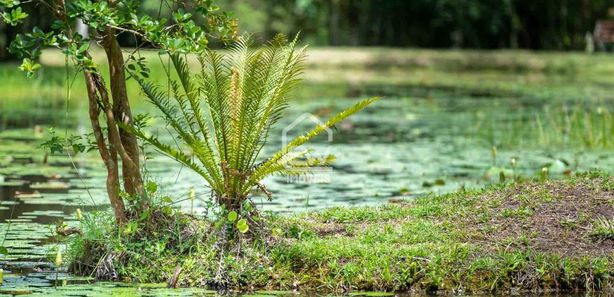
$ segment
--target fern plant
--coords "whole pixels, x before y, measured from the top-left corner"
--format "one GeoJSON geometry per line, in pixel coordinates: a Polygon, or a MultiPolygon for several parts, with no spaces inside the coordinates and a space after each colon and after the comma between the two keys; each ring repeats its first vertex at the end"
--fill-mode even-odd
{"type": "Polygon", "coordinates": [[[275,173],[300,174],[306,166],[291,162],[301,154],[290,153],[297,147],[351,115],[361,110],[379,98],[372,98],[361,101],[291,141],[279,151],[259,163],[260,153],[267,140],[270,129],[282,116],[282,112],[288,105],[290,91],[298,85],[304,67],[305,47],[298,47],[296,41],[288,43],[277,38],[267,46],[253,49],[247,37],[237,42],[227,54],[209,50],[199,55],[200,73],[192,75],[184,56],[172,53],[170,59],[178,79],[169,81],[169,92],[163,92],[159,86],[135,76],[148,100],[160,110],[166,122],[175,133],[176,138],[189,152],[164,142],[136,127],[130,128],[133,133],[162,153],[172,158],[202,176],[212,191],[217,203],[228,211],[240,211],[250,192],[256,188],[270,194],[260,182],[266,177],[275,173]]]}

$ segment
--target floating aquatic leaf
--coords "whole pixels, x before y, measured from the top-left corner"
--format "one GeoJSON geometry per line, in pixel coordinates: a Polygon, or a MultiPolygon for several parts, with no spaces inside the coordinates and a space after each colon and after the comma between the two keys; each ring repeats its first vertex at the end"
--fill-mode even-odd
{"type": "Polygon", "coordinates": [[[257,294],[261,294],[261,296],[288,296],[293,295],[295,294],[291,291],[266,291],[262,290],[264,291],[258,291],[254,292],[257,294]]]}
{"type": "Polygon", "coordinates": [[[391,296],[395,296],[395,294],[394,293],[386,292],[352,292],[354,293],[350,293],[349,296],[366,297],[380,297],[391,296]]]}
{"type": "Polygon", "coordinates": [[[37,191],[35,191],[31,193],[20,192],[16,192],[15,195],[16,198],[25,199],[37,198],[41,198],[43,196],[37,191]]]}
{"type": "Polygon", "coordinates": [[[0,294],[15,295],[27,295],[32,293],[32,290],[28,288],[4,288],[0,289],[0,294]]]}
{"type": "Polygon", "coordinates": [[[71,186],[67,183],[58,181],[50,181],[52,182],[40,183],[35,183],[30,186],[31,189],[69,189],[70,187],[71,186]]]}
{"type": "Polygon", "coordinates": [[[0,182],[0,187],[17,187],[22,186],[26,184],[26,182],[21,180],[10,180],[12,181],[8,181],[0,182]]]}

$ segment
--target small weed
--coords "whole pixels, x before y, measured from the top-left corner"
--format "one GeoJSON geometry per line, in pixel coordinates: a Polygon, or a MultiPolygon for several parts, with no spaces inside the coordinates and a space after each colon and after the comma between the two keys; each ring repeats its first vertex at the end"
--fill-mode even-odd
{"type": "Polygon", "coordinates": [[[505,218],[525,218],[531,216],[535,212],[531,209],[526,207],[519,207],[521,208],[513,209],[506,209],[500,214],[505,218]]]}
{"type": "Polygon", "coordinates": [[[610,240],[614,239],[614,218],[609,219],[605,217],[598,217],[593,223],[591,234],[593,238],[604,240],[610,240]]]}
{"type": "Polygon", "coordinates": [[[566,218],[562,218],[560,222],[561,226],[572,230],[577,228],[578,226],[578,222],[576,219],[566,218]]]}

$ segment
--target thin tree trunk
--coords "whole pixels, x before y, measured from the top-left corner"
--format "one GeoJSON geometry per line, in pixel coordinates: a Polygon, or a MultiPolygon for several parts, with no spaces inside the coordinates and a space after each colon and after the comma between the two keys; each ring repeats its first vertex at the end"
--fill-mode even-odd
{"type": "MultiPolygon", "coordinates": [[[[122,169],[124,176],[124,181],[127,192],[139,197],[143,192],[142,179],[140,173],[138,147],[135,137],[128,135],[123,131],[119,130],[114,114],[125,123],[131,123],[132,117],[126,91],[125,76],[123,70],[123,57],[113,31],[108,28],[103,37],[103,46],[108,57],[111,74],[111,88],[114,101],[112,106],[107,90],[100,73],[85,70],[84,75],[89,101],[89,115],[99,152],[107,170],[106,188],[110,203],[117,221],[120,226],[128,222],[125,205],[120,195],[121,188],[120,183],[118,154],[122,161],[122,169]],[[105,139],[100,122],[100,111],[104,111],[108,132],[108,139],[105,139]],[[122,137],[125,139],[127,151],[122,142],[122,137]]],[[[62,8],[52,12],[61,20],[66,22],[65,0],[58,0],[57,7],[62,8]]],[[[89,56],[88,52],[84,53],[89,56]]]]}
{"type": "MultiPolygon", "coordinates": [[[[107,28],[104,33],[103,40],[103,45],[109,65],[111,94],[113,99],[112,113],[115,120],[127,125],[132,124],[132,115],[127,94],[126,82],[123,56],[118,42],[115,36],[115,32],[112,28],[107,28]]],[[[143,189],[143,183],[140,170],[140,163],[138,143],[135,136],[120,128],[118,132],[122,148],[118,152],[122,160],[122,172],[125,191],[129,194],[140,199],[142,208],[148,208],[148,203],[144,200],[143,189]],[[121,152],[125,150],[125,155],[121,152]]]]}
{"type": "Polygon", "coordinates": [[[85,71],[84,74],[89,101],[89,115],[97,145],[99,152],[107,170],[107,175],[106,186],[111,206],[114,212],[115,218],[120,226],[125,224],[128,220],[125,211],[125,206],[120,196],[117,154],[116,150],[112,146],[108,148],[100,125],[99,118],[102,103],[99,101],[104,100],[100,95],[99,85],[97,82],[99,74],[85,71]]]}

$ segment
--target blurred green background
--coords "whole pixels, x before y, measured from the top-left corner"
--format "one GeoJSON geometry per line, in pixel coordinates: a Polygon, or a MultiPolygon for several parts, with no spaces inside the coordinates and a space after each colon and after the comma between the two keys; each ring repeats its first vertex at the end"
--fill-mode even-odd
{"type": "MultiPolygon", "coordinates": [[[[300,32],[304,42],[321,46],[380,46],[446,48],[478,48],[482,49],[509,48],[560,50],[580,50],[587,47],[587,35],[592,33],[598,20],[612,19],[614,0],[399,0],[222,0],[217,2],[223,10],[231,11],[238,20],[241,32],[256,33],[264,41],[278,32],[294,35],[300,32]]],[[[35,18],[29,18],[22,26],[14,28],[0,24],[0,59],[11,58],[6,49],[7,45],[17,33],[29,31],[34,26],[48,28],[51,24],[45,8],[32,3],[25,10],[35,18]]],[[[144,9],[156,15],[160,6],[160,1],[145,0],[144,9]]],[[[126,35],[122,39],[123,46],[134,46],[134,38],[126,35]]],[[[163,16],[170,16],[171,8],[163,7],[163,16]]]]}

